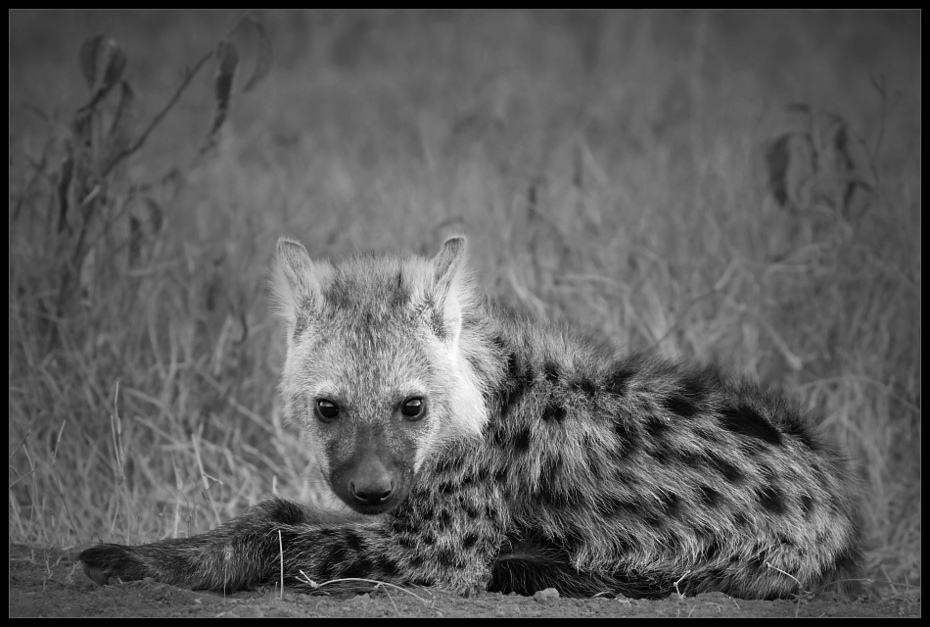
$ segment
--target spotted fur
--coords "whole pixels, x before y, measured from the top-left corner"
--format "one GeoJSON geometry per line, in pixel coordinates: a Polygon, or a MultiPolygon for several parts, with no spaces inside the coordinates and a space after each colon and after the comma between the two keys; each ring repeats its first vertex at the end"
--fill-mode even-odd
{"type": "Polygon", "coordinates": [[[312,260],[302,245],[281,239],[273,281],[276,302],[287,329],[288,350],[280,387],[287,417],[298,425],[332,492],[357,516],[337,520],[304,506],[280,500],[268,501],[205,534],[140,546],[98,545],[80,555],[86,571],[97,582],[147,577],[185,587],[231,591],[281,577],[296,588],[336,578],[361,577],[395,583],[435,586],[464,593],[487,589],[526,594],[552,586],[567,595],[588,596],[606,592],[646,598],[717,591],[744,598],[774,598],[817,589],[854,576],[860,559],[855,482],[841,456],[819,436],[799,407],[788,398],[715,368],[688,367],[645,355],[621,356],[564,326],[548,326],[491,303],[478,293],[465,268],[465,238],[450,238],[434,259],[361,256],[335,263],[312,260]]]}

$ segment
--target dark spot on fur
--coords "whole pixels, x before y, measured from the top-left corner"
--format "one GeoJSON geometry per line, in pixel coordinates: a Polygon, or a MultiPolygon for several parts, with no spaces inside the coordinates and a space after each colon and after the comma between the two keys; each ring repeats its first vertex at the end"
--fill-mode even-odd
{"type": "Polygon", "coordinates": [[[697,370],[684,373],[681,379],[682,391],[683,395],[689,399],[692,403],[701,403],[706,396],[708,389],[719,385],[720,375],[719,371],[713,367],[709,367],[702,370],[697,370]]]}
{"type": "Polygon", "coordinates": [[[659,418],[651,416],[646,421],[646,431],[648,435],[657,440],[662,438],[664,433],[669,429],[669,425],[667,424],[659,418]]]}
{"type": "Polygon", "coordinates": [[[563,460],[561,455],[557,451],[551,455],[546,457],[543,462],[540,473],[541,482],[545,485],[553,483],[560,475],[563,467],[563,460]]]}
{"type": "Polygon", "coordinates": [[[670,463],[674,452],[661,444],[660,446],[654,447],[650,452],[652,456],[659,464],[664,465],[670,463]]]}
{"type": "Polygon", "coordinates": [[[786,511],[786,507],[783,494],[778,487],[771,485],[766,485],[756,490],[756,495],[759,502],[763,509],[774,514],[782,514],[786,511]]]}
{"type": "Polygon", "coordinates": [[[789,537],[782,533],[777,533],[777,539],[779,543],[785,546],[792,547],[796,546],[796,542],[789,537]]]}
{"type": "Polygon", "coordinates": [[[335,529],[329,528],[324,527],[319,530],[318,535],[324,540],[328,541],[336,537],[337,532],[335,529]]]}
{"type": "Polygon", "coordinates": [[[594,382],[588,378],[582,378],[580,379],[571,381],[569,385],[572,390],[579,391],[586,396],[593,396],[595,393],[597,388],[594,382]]]}
{"type": "Polygon", "coordinates": [[[362,550],[365,546],[363,539],[356,533],[351,529],[345,531],[345,541],[348,547],[354,551],[358,551],[362,550]]]}
{"type": "Polygon", "coordinates": [[[749,406],[742,404],[737,407],[726,408],[721,413],[721,426],[736,434],[759,439],[770,444],[781,445],[781,434],[769,422],[749,406]]]}
{"type": "Polygon", "coordinates": [[[499,394],[502,413],[506,415],[511,413],[512,409],[517,405],[531,384],[533,379],[531,369],[526,365],[522,361],[515,353],[511,353],[508,357],[507,372],[507,376],[499,394]]]}
{"type": "Polygon", "coordinates": [[[639,516],[642,520],[645,526],[654,529],[662,529],[665,525],[665,521],[654,512],[647,510],[640,510],[639,516]]]}
{"type": "Polygon", "coordinates": [[[542,414],[542,421],[548,421],[552,419],[560,423],[565,419],[567,413],[564,407],[562,406],[556,401],[550,397],[550,398],[542,414]]]}
{"type": "Polygon", "coordinates": [[[340,566],[345,560],[346,556],[345,547],[338,543],[330,545],[326,558],[320,566],[320,575],[325,580],[336,578],[340,576],[340,566]]]}
{"type": "Polygon", "coordinates": [[[743,480],[744,476],[742,472],[733,465],[712,454],[708,454],[707,459],[711,466],[715,469],[728,481],[735,484],[743,480]]]}
{"type": "Polygon", "coordinates": [[[506,352],[506,342],[501,334],[497,333],[491,337],[490,341],[496,348],[502,352],[506,352]]]}
{"type": "Polygon", "coordinates": [[[383,555],[376,554],[378,560],[377,565],[378,570],[385,575],[390,576],[397,575],[399,572],[399,568],[397,563],[383,555]]]}
{"type": "Polygon", "coordinates": [[[514,407],[518,405],[523,397],[524,389],[511,389],[509,390],[503,390],[500,395],[500,402],[501,414],[508,417],[513,411],[514,407]]]}
{"type": "Polygon", "coordinates": [[[576,508],[584,499],[580,491],[573,486],[563,486],[551,484],[538,491],[538,499],[541,505],[545,506],[554,510],[560,510],[572,508],[576,508]]]}
{"type": "Polygon", "coordinates": [[[339,573],[339,577],[344,578],[364,578],[371,577],[374,573],[374,563],[367,557],[360,557],[356,561],[352,562],[339,573]]]}
{"type": "Polygon", "coordinates": [[[602,516],[611,517],[618,517],[628,520],[641,522],[646,527],[656,529],[660,529],[664,527],[664,519],[659,513],[647,507],[645,503],[634,502],[621,498],[614,497],[606,500],[600,501],[595,504],[596,509],[602,516]]]}
{"type": "Polygon", "coordinates": [[[528,386],[533,382],[534,376],[533,369],[525,360],[518,356],[515,352],[511,352],[508,357],[507,372],[508,378],[524,386],[528,386]]]}
{"type": "Polygon", "coordinates": [[[662,403],[665,408],[674,414],[684,417],[690,417],[700,412],[700,409],[686,398],[682,396],[672,396],[664,398],[662,403]]]}
{"type": "Polygon", "coordinates": [[[671,455],[681,463],[687,467],[696,468],[700,467],[704,465],[704,459],[699,454],[686,450],[670,449],[671,455]]]}
{"type": "Polygon", "coordinates": [[[551,361],[548,361],[544,364],[543,371],[545,379],[548,383],[553,384],[557,383],[561,375],[557,364],[551,361]]]}
{"type": "Polygon", "coordinates": [[[430,530],[425,532],[421,533],[420,538],[423,543],[427,545],[431,545],[435,544],[436,539],[434,534],[430,530]]]}
{"type": "Polygon", "coordinates": [[[305,521],[305,511],[297,505],[288,501],[281,499],[273,499],[264,506],[268,516],[273,520],[278,523],[289,525],[294,525],[299,524],[305,521]]]}
{"type": "Polygon", "coordinates": [[[706,485],[702,485],[700,488],[702,502],[709,508],[715,508],[721,503],[721,494],[716,490],[706,485]]]}
{"type": "Polygon", "coordinates": [[[462,454],[447,454],[442,456],[435,462],[434,471],[437,474],[458,474],[462,466],[464,460],[462,454]]]}
{"type": "Polygon", "coordinates": [[[815,509],[815,503],[811,497],[805,494],[801,498],[801,507],[803,511],[805,520],[811,520],[815,509]]]}
{"type": "Polygon", "coordinates": [[[624,364],[620,364],[611,371],[608,375],[605,382],[605,388],[610,393],[619,396],[624,396],[627,392],[628,384],[631,378],[636,375],[636,370],[624,364]]]}
{"type": "Polygon", "coordinates": [[[810,428],[797,416],[791,415],[784,423],[782,428],[784,433],[795,438],[812,451],[817,451],[821,448],[815,435],[810,432],[810,428]]]}
{"type": "Polygon", "coordinates": [[[733,518],[735,525],[739,527],[744,529],[750,526],[750,520],[741,512],[734,512],[733,518]]]}
{"type": "Polygon", "coordinates": [[[336,276],[323,292],[324,299],[334,308],[346,308],[350,306],[352,302],[351,294],[354,290],[354,286],[347,284],[343,277],[336,276]]]}
{"type": "Polygon", "coordinates": [[[720,432],[708,429],[698,428],[693,431],[699,437],[711,444],[721,444],[720,432]]]}
{"type": "Polygon", "coordinates": [[[525,427],[517,432],[512,439],[513,447],[515,449],[522,452],[527,450],[530,447],[531,433],[528,427],[525,427]]]}
{"type": "Polygon", "coordinates": [[[720,550],[717,535],[711,528],[701,526],[695,529],[695,535],[701,548],[701,554],[704,559],[709,561],[714,559],[719,556],[720,550]]]}
{"type": "Polygon", "coordinates": [[[507,439],[502,425],[496,424],[492,429],[490,434],[492,438],[495,445],[499,447],[505,447],[507,439]]]}
{"type": "Polygon", "coordinates": [[[477,543],[480,538],[479,534],[473,533],[467,533],[463,539],[462,544],[463,549],[469,549],[477,543]]]}
{"type": "Polygon", "coordinates": [[[508,480],[509,474],[506,468],[502,467],[495,471],[494,476],[494,482],[498,484],[505,484],[508,480]]]}
{"type": "Polygon", "coordinates": [[[636,437],[635,433],[625,421],[622,417],[614,417],[613,422],[614,431],[618,437],[618,439],[620,446],[620,452],[626,452],[635,448],[635,443],[636,437]]]}

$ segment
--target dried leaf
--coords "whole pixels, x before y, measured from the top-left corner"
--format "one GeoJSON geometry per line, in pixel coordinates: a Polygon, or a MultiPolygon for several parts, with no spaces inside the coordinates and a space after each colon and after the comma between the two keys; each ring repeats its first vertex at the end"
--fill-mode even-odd
{"type": "Polygon", "coordinates": [[[97,98],[108,91],[121,80],[124,71],[127,63],[127,57],[118,44],[113,39],[101,34],[82,41],[79,51],[79,63],[82,74],[97,98]]]}
{"type": "Polygon", "coordinates": [[[215,140],[216,134],[222,126],[227,116],[230,104],[233,81],[238,63],[238,52],[233,43],[226,41],[221,41],[217,48],[217,68],[214,80],[214,91],[217,102],[217,107],[208,133],[204,145],[204,149],[209,148],[215,140]]]}
{"type": "Polygon", "coordinates": [[[122,78],[123,73],[127,64],[127,58],[125,54],[116,42],[112,39],[108,39],[104,48],[104,57],[103,62],[105,63],[101,88],[105,91],[107,91],[118,83],[122,78]]]}
{"type": "Polygon", "coordinates": [[[79,64],[81,72],[88,84],[89,88],[93,89],[96,82],[97,72],[97,58],[98,50],[106,37],[102,33],[83,40],[79,49],[79,64]]]}
{"type": "Polygon", "coordinates": [[[232,88],[232,84],[239,59],[237,50],[234,44],[228,41],[221,41],[218,45],[216,53],[217,57],[217,68],[214,80],[214,84],[215,96],[219,102],[228,104],[230,97],[232,88]]]}
{"type": "Polygon", "coordinates": [[[272,64],[273,55],[271,42],[261,21],[251,13],[245,15],[245,19],[255,28],[258,39],[256,64],[250,77],[243,90],[244,94],[250,91],[257,85],[269,74],[272,64]]]}

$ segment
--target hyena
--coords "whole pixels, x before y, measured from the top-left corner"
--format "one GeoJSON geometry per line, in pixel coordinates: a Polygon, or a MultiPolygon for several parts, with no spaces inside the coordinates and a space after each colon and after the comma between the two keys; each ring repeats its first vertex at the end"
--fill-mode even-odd
{"type": "Polygon", "coordinates": [[[492,302],[478,291],[466,267],[466,239],[453,236],[434,257],[355,256],[337,263],[312,260],[302,244],[283,238],[278,242],[272,287],[287,330],[287,351],[280,387],[286,417],[299,426],[333,493],[358,516],[336,521],[300,504],[272,498],[205,534],[135,546],[100,544],[80,554],[86,573],[98,583],[145,578],[190,588],[232,591],[279,579],[304,590],[331,579],[359,577],[397,584],[431,586],[466,594],[487,590],[528,594],[550,587],[575,597],[607,592],[645,598],[716,591],[743,598],[775,598],[818,589],[854,576],[860,558],[855,481],[843,458],[820,437],[798,406],[784,397],[715,368],[683,366],[642,354],[624,356],[562,324],[544,324],[492,302]]]}

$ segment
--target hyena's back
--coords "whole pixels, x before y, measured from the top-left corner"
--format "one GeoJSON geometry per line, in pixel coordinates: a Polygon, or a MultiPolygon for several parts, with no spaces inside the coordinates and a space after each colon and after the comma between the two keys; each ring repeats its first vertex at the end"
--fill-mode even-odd
{"type": "Polygon", "coordinates": [[[855,486],[842,459],[820,439],[796,405],[751,383],[726,376],[715,368],[691,369],[644,356],[618,357],[560,327],[548,327],[486,304],[464,272],[465,240],[453,237],[433,260],[361,257],[339,264],[311,260],[302,245],[282,239],[275,284],[288,332],[288,353],[280,388],[287,417],[300,426],[334,495],[363,516],[354,521],[328,522],[293,504],[272,500],[204,535],[134,547],[99,545],[80,555],[87,571],[96,581],[147,577],[189,587],[232,590],[282,576],[294,586],[349,576],[463,591],[486,589],[530,593],[550,586],[576,596],[618,591],[630,596],[664,596],[675,590],[687,594],[716,590],[744,598],[781,597],[853,576],[859,557],[855,486]]]}

